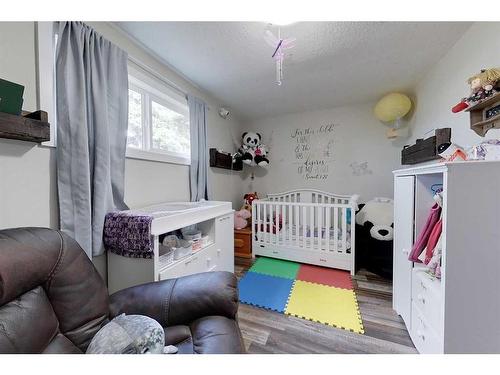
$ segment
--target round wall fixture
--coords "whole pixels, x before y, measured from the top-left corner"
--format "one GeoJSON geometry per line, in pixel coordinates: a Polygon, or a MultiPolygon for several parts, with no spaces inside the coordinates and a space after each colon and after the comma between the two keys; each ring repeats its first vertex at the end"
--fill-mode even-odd
{"type": "Polygon", "coordinates": [[[224,119],[227,119],[229,117],[230,113],[231,112],[227,109],[223,107],[220,107],[218,112],[220,117],[224,119]]]}

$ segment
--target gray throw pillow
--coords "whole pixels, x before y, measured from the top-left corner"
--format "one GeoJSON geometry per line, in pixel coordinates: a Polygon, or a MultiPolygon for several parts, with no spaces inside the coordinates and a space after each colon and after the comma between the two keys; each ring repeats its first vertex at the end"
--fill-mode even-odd
{"type": "Polygon", "coordinates": [[[163,328],[157,321],[146,316],[138,315],[128,315],[122,314],[114,318],[114,319],[99,330],[92,340],[86,352],[88,354],[143,354],[147,353],[156,354],[160,354],[164,352],[165,341],[163,328]]]}

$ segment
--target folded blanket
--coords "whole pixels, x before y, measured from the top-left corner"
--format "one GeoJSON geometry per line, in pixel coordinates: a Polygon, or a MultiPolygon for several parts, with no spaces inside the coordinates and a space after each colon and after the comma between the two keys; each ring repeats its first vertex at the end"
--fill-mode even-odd
{"type": "Polygon", "coordinates": [[[103,238],[104,244],[107,250],[119,255],[136,258],[152,258],[154,245],[151,233],[151,224],[153,219],[152,215],[141,213],[137,213],[133,211],[115,211],[107,214],[105,218],[103,238]]]}

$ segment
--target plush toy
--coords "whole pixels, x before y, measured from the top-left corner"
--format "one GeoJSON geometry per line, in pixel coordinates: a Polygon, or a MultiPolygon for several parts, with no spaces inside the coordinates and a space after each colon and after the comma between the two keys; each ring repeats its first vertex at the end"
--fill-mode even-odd
{"type": "Polygon", "coordinates": [[[267,157],[268,153],[268,149],[265,145],[261,143],[261,136],[259,133],[249,132],[245,132],[242,136],[242,143],[240,148],[238,151],[241,156],[242,161],[246,164],[251,165],[256,165],[264,167],[268,165],[269,161],[267,157]]]}
{"type": "Polygon", "coordinates": [[[468,158],[466,153],[461,147],[449,142],[438,145],[438,155],[444,159],[442,160],[448,162],[459,161],[464,161],[468,158]]]}
{"type": "Polygon", "coordinates": [[[244,203],[241,209],[245,209],[250,211],[251,213],[252,209],[252,203],[255,199],[259,199],[257,192],[252,192],[254,193],[248,193],[244,195],[244,203]]]}
{"type": "Polygon", "coordinates": [[[494,68],[490,69],[484,69],[479,73],[469,78],[467,82],[468,82],[471,91],[469,97],[462,99],[460,103],[456,104],[452,109],[452,113],[458,113],[479,102],[491,96],[500,91],[500,68],[494,68]]]}
{"type": "Polygon", "coordinates": [[[248,221],[247,219],[251,218],[252,215],[251,212],[245,209],[241,209],[241,210],[235,212],[234,217],[234,228],[237,229],[242,229],[247,227],[248,225],[248,221]]]}
{"type": "Polygon", "coordinates": [[[393,244],[393,212],[394,208],[392,199],[386,198],[375,198],[363,205],[359,205],[360,208],[356,215],[356,269],[364,268],[383,277],[392,278],[393,244]]]}

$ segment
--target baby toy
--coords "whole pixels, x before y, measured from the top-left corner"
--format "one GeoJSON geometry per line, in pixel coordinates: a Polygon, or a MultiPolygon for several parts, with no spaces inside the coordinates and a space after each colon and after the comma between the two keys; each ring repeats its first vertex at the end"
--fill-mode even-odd
{"type": "Polygon", "coordinates": [[[463,161],[467,160],[467,154],[463,149],[456,145],[449,142],[438,145],[438,155],[444,159],[444,161],[448,162],[459,161],[463,161]]]}
{"type": "Polygon", "coordinates": [[[267,157],[268,153],[267,147],[261,143],[261,136],[259,133],[251,132],[245,132],[242,136],[242,142],[241,146],[238,151],[241,155],[242,160],[245,164],[250,165],[266,166],[270,163],[267,157]]]}
{"type": "Polygon", "coordinates": [[[234,228],[237,229],[242,229],[247,227],[248,225],[248,221],[247,219],[251,218],[251,212],[245,209],[241,209],[241,210],[235,212],[234,219],[234,228]]]}
{"type": "Polygon", "coordinates": [[[252,210],[252,204],[253,200],[258,199],[259,199],[257,192],[252,192],[254,193],[248,193],[244,195],[244,203],[241,209],[245,209],[251,212],[252,210]]]}
{"type": "Polygon", "coordinates": [[[463,98],[460,103],[456,104],[452,109],[452,113],[458,113],[479,102],[491,96],[500,91],[500,68],[494,68],[490,69],[482,69],[481,72],[469,78],[467,82],[470,86],[471,91],[469,97],[463,98]]]}

